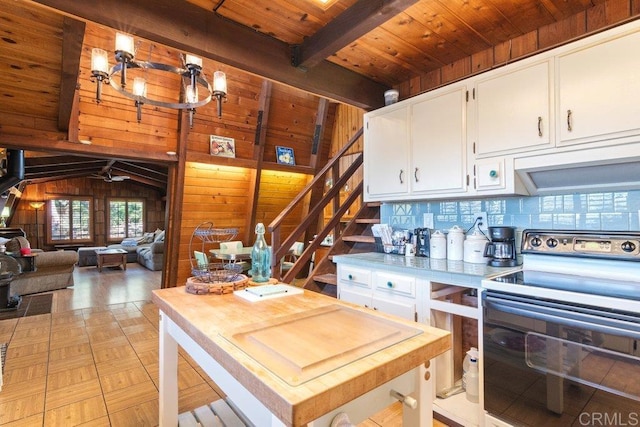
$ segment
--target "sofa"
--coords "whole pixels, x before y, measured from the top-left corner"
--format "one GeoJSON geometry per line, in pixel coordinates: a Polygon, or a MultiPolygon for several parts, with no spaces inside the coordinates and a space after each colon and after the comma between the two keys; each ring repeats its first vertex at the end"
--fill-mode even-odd
{"type": "Polygon", "coordinates": [[[155,241],[147,246],[137,247],[137,259],[138,263],[150,270],[157,271],[162,270],[164,261],[164,241],[155,241]]]}
{"type": "MultiPolygon", "coordinates": [[[[16,257],[16,259],[21,266],[23,272],[12,280],[10,284],[10,295],[22,295],[49,291],[66,288],[74,285],[73,272],[78,260],[78,254],[74,251],[44,251],[37,249],[32,250],[35,271],[27,271],[29,268],[29,260],[25,258],[16,257]]],[[[30,248],[30,243],[26,238],[18,236],[11,239],[5,243],[7,252],[13,254],[19,254],[21,248],[30,248]]]]}
{"type": "Polygon", "coordinates": [[[148,232],[138,238],[129,238],[125,239],[119,244],[112,244],[107,247],[110,249],[122,249],[127,251],[127,262],[136,262],[149,269],[155,271],[161,270],[164,262],[164,239],[165,231],[158,229],[153,232],[148,232]]]}

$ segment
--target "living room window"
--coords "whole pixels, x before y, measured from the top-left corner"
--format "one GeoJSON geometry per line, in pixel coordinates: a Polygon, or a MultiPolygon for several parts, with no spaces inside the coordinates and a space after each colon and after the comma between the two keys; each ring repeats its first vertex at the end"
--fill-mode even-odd
{"type": "Polygon", "coordinates": [[[107,233],[109,241],[120,241],[126,238],[133,238],[143,236],[145,228],[144,216],[145,207],[144,200],[138,199],[108,199],[108,228],[107,233]]]}
{"type": "Polygon", "coordinates": [[[58,244],[62,243],[69,244],[90,242],[93,238],[93,212],[91,199],[79,198],[65,198],[63,199],[55,199],[49,200],[49,206],[47,218],[47,226],[49,233],[49,239],[51,244],[58,244]]]}

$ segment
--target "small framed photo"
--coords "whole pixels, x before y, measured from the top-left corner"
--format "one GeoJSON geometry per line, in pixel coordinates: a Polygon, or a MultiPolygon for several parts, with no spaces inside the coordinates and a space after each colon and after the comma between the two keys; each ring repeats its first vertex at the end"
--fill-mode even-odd
{"type": "Polygon", "coordinates": [[[276,155],[278,164],[295,165],[295,161],[294,152],[292,148],[286,147],[276,146],[276,155]]]}
{"type": "Polygon", "coordinates": [[[231,138],[214,135],[210,135],[210,154],[216,156],[235,158],[236,154],[235,151],[235,142],[234,138],[231,138]]]}

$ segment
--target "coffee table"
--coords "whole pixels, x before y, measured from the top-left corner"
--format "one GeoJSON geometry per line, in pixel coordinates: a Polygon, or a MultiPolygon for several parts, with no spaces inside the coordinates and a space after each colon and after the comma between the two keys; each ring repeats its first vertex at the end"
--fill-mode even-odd
{"type": "Polygon", "coordinates": [[[97,267],[100,273],[103,267],[122,267],[125,272],[126,270],[127,258],[127,251],[122,249],[96,249],[97,261],[97,267]]]}

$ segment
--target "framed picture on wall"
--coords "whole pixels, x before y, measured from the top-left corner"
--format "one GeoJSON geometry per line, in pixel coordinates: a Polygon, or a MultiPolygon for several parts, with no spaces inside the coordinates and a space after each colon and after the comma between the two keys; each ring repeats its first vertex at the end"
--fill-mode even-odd
{"type": "Polygon", "coordinates": [[[276,146],[276,150],[277,162],[278,164],[295,165],[295,158],[293,149],[288,147],[276,146]]]}
{"type": "Polygon", "coordinates": [[[228,157],[235,158],[235,142],[234,138],[231,138],[214,135],[210,135],[210,154],[216,156],[228,157]]]}

